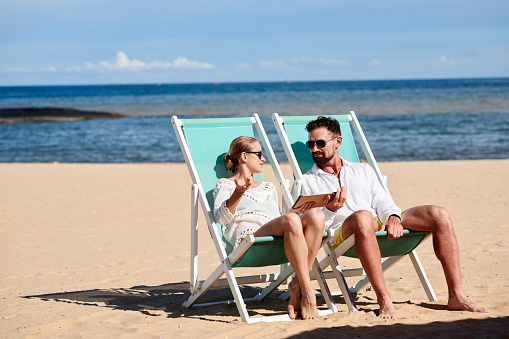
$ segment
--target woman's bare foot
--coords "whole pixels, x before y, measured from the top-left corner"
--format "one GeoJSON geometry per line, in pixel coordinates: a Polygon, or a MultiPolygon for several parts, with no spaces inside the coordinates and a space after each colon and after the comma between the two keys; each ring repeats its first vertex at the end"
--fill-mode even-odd
{"type": "Polygon", "coordinates": [[[384,296],[386,297],[381,296],[383,297],[378,298],[377,302],[379,303],[380,309],[378,317],[382,319],[391,319],[393,320],[397,318],[392,301],[390,296],[384,296]]]}
{"type": "Polygon", "coordinates": [[[295,277],[289,284],[290,300],[288,306],[288,313],[290,318],[292,319],[296,319],[300,315],[301,309],[301,299],[302,299],[300,287],[298,280],[295,277]]]}
{"type": "Polygon", "coordinates": [[[488,309],[477,306],[475,303],[470,300],[463,294],[464,295],[458,295],[454,297],[449,297],[448,305],[447,305],[449,310],[459,310],[472,312],[489,313],[488,309]]]}
{"type": "Polygon", "coordinates": [[[313,319],[317,317],[318,315],[318,310],[316,306],[316,298],[314,292],[314,291],[311,287],[309,290],[304,293],[302,293],[301,305],[302,319],[313,319]]]}

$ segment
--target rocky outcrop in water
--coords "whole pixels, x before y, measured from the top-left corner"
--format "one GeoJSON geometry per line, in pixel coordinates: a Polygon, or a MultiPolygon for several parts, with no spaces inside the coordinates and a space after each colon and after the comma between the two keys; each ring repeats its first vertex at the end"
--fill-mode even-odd
{"type": "Polygon", "coordinates": [[[0,123],[38,122],[74,121],[77,121],[93,119],[104,119],[125,117],[125,115],[116,113],[91,111],[63,108],[55,108],[47,107],[45,108],[12,108],[0,109],[0,123]]]}

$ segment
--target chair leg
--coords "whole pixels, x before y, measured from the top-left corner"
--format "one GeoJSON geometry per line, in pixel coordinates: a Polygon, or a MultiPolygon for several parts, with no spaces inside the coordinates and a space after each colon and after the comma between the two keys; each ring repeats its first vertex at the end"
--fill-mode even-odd
{"type": "Polygon", "coordinates": [[[346,303],[349,310],[352,311],[357,311],[356,307],[345,279],[335,254],[331,246],[328,242],[324,247],[332,270],[346,303]]]}
{"type": "Polygon", "coordinates": [[[438,300],[431,285],[426,274],[417,254],[418,253],[414,250],[408,254],[413,264],[417,274],[424,289],[429,300],[430,301],[434,301],[438,300]]]}
{"type": "MultiPolygon", "coordinates": [[[[397,256],[389,257],[384,261],[382,263],[382,271],[384,272],[393,266],[402,259],[404,258],[404,254],[403,256],[397,256]]],[[[350,288],[351,293],[355,293],[364,288],[367,287],[370,282],[367,276],[357,282],[352,288],[350,288]]]]}
{"type": "MultiPolygon", "coordinates": [[[[320,265],[316,257],[313,266],[314,275],[317,277],[317,281],[320,287],[322,295],[323,295],[327,305],[328,309],[333,310],[331,311],[335,313],[338,312],[337,308],[335,304],[331,293],[325,278],[321,269],[320,270],[320,265]]],[[[328,245],[327,243],[326,246],[328,245]]]]}
{"type": "Polygon", "coordinates": [[[278,276],[276,280],[271,283],[260,292],[255,298],[257,300],[263,300],[267,295],[271,293],[282,284],[287,281],[288,277],[294,272],[293,267],[290,265],[286,265],[286,266],[281,272],[278,276]]]}
{"type": "Polygon", "coordinates": [[[197,292],[198,272],[198,193],[199,189],[197,184],[193,184],[191,188],[191,247],[190,270],[190,290],[191,294],[195,294],[197,292]]]}
{"type": "Polygon", "coordinates": [[[214,284],[225,272],[223,264],[220,264],[215,270],[199,287],[197,285],[197,292],[193,294],[189,297],[187,301],[182,304],[183,306],[188,308],[193,306],[199,298],[211,288],[214,284]]]}
{"type": "Polygon", "coordinates": [[[233,273],[231,265],[227,257],[222,265],[225,270],[224,272],[228,281],[231,290],[233,294],[236,305],[242,320],[247,323],[250,323],[250,320],[248,312],[242,296],[240,290],[239,286],[233,273]]]}

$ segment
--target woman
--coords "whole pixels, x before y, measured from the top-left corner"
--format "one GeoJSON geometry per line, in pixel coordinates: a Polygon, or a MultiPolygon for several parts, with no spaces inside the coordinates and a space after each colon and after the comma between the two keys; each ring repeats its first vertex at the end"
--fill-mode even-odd
{"type": "Polygon", "coordinates": [[[229,152],[224,156],[223,161],[226,169],[235,175],[230,178],[224,178],[219,180],[214,190],[214,214],[217,221],[223,225],[223,235],[233,246],[237,246],[247,235],[252,234],[256,237],[265,236],[283,236],[285,253],[297,275],[289,285],[289,290],[291,295],[288,310],[290,318],[294,319],[299,316],[305,319],[314,319],[318,313],[314,291],[309,278],[309,273],[320,246],[324,229],[324,216],[322,210],[317,208],[312,208],[313,202],[304,205],[298,209],[291,209],[287,214],[280,216],[276,187],[270,182],[258,182],[253,179],[253,174],[261,172],[265,161],[258,141],[251,137],[241,136],[232,141],[229,152]]]}

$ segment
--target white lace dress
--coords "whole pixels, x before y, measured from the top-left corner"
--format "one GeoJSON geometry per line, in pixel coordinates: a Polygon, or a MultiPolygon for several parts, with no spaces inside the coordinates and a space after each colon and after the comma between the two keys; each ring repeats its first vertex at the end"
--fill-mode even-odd
{"type": "Polygon", "coordinates": [[[223,234],[226,240],[235,247],[236,247],[245,236],[252,234],[267,222],[280,216],[277,193],[275,186],[269,182],[262,182],[258,187],[249,189],[245,192],[240,201],[234,214],[226,207],[226,202],[232,195],[236,187],[236,183],[228,179],[223,178],[218,181],[214,190],[214,214],[216,221],[223,225],[223,234]]]}

